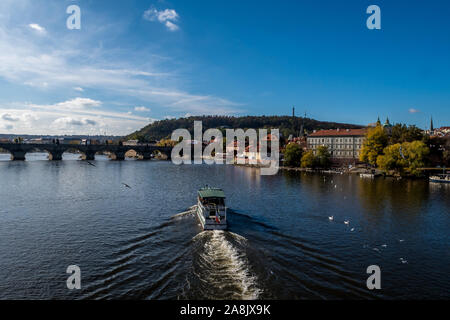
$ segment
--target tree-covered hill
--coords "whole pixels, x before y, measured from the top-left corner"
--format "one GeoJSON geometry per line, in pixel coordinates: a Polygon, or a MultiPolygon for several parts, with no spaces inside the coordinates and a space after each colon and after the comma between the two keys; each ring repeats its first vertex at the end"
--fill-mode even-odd
{"type": "Polygon", "coordinates": [[[228,128],[235,129],[247,129],[251,128],[256,129],[279,129],[281,134],[285,137],[292,135],[298,136],[302,127],[307,132],[312,132],[313,130],[341,128],[346,129],[357,128],[361,128],[362,126],[357,125],[318,121],[313,119],[297,117],[295,118],[288,116],[246,116],[242,117],[222,116],[194,116],[192,117],[156,121],[137,131],[125,137],[126,140],[130,139],[134,140],[136,139],[144,142],[169,138],[174,130],[182,128],[187,129],[193,134],[194,121],[202,121],[203,126],[203,130],[214,128],[224,129],[228,128]]]}

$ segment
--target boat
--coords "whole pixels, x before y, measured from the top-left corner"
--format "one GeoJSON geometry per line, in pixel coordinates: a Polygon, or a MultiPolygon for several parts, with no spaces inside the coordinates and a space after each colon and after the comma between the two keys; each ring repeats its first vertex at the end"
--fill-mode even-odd
{"type": "Polygon", "coordinates": [[[361,173],[360,176],[362,178],[368,178],[372,179],[375,178],[375,174],[369,173],[361,173]]]}
{"type": "Polygon", "coordinates": [[[438,174],[440,175],[431,176],[429,177],[429,181],[435,183],[450,183],[450,174],[438,174]]]}
{"type": "Polygon", "coordinates": [[[225,194],[223,190],[219,188],[215,188],[207,186],[198,190],[198,194],[197,215],[202,226],[204,230],[225,230],[228,228],[227,221],[227,209],[225,205],[225,194]]]}

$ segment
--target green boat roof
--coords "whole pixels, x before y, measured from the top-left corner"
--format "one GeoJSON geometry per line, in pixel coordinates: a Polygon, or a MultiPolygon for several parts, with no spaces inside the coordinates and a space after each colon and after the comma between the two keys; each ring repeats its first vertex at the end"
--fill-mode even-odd
{"type": "Polygon", "coordinates": [[[203,188],[198,191],[198,195],[202,198],[225,198],[225,195],[223,190],[219,188],[203,188]]]}

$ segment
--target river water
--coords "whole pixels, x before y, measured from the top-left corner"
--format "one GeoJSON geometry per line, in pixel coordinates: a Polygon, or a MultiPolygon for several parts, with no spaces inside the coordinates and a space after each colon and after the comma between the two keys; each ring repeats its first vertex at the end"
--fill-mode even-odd
{"type": "Polygon", "coordinates": [[[8,162],[9,155],[2,154],[0,160],[0,299],[410,299],[450,299],[450,186],[421,181],[382,179],[366,180],[353,175],[314,174],[282,171],[277,176],[260,176],[258,169],[229,166],[186,165],[178,166],[162,161],[135,161],[113,162],[99,155],[93,166],[77,159],[77,155],[65,155],[65,160],[57,162],[45,161],[46,154],[29,154],[26,162],[8,162]],[[226,232],[202,232],[196,216],[185,212],[196,203],[196,190],[206,184],[223,188],[227,196],[230,229],[226,232]],[[381,290],[369,291],[366,286],[366,268],[377,264],[381,270],[381,290]],[[70,264],[81,267],[81,290],[68,290],[66,269],[70,264]]]}

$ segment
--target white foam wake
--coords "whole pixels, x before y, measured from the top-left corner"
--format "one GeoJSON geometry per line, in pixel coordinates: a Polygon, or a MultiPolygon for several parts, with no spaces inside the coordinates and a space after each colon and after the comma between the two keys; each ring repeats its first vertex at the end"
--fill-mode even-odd
{"type": "MultiPolygon", "coordinates": [[[[198,276],[214,288],[209,293],[211,299],[222,298],[227,298],[249,300],[253,300],[258,298],[261,292],[257,285],[257,280],[256,276],[252,275],[249,266],[245,253],[239,251],[226,239],[224,231],[213,231],[209,232],[203,232],[198,238],[208,237],[204,244],[204,249],[200,254],[202,268],[198,276]]],[[[239,242],[244,242],[243,237],[233,234],[233,238],[239,239],[239,242]]]]}

